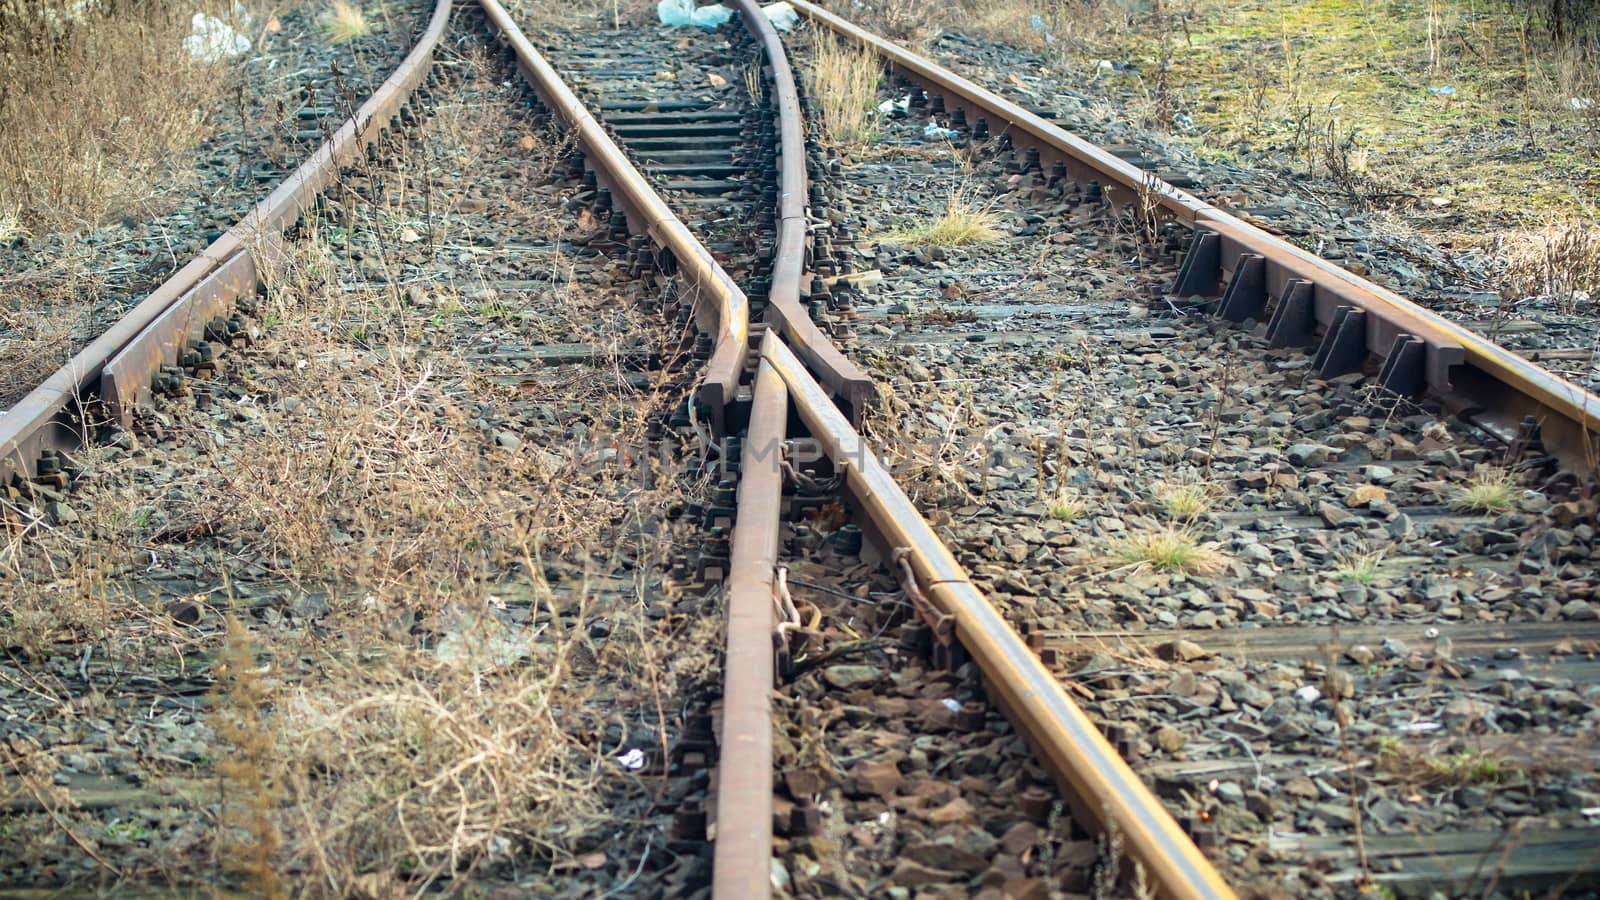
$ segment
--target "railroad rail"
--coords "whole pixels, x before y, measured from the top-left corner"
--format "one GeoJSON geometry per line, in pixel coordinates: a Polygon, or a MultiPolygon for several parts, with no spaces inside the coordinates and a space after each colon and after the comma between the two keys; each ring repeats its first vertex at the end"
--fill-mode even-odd
{"type": "Polygon", "coordinates": [[[1085,186],[1094,183],[1112,206],[1153,203],[1160,216],[1194,231],[1172,294],[1209,296],[1212,312],[1230,322],[1267,319],[1271,345],[1314,350],[1314,369],[1325,378],[1360,371],[1369,354],[1382,361],[1377,383],[1393,393],[1409,397],[1429,390],[1478,425],[1497,431],[1507,443],[1538,441],[1572,468],[1590,472],[1600,465],[1600,397],[1390,291],[1255,227],[930,60],[887,41],[806,0],[792,4],[807,20],[873,50],[892,70],[917,85],[971,137],[1003,139],[1027,156],[1027,166],[1059,171],[1085,186]]]}
{"type": "Polygon", "coordinates": [[[407,114],[408,103],[432,71],[432,59],[449,21],[453,0],[438,0],[428,23],[401,64],[320,147],[245,216],[0,417],[0,486],[60,472],[60,455],[78,449],[106,423],[126,429],[136,408],[150,401],[153,378],[164,369],[174,370],[208,360],[230,337],[229,315],[237,298],[250,293],[275,270],[281,258],[282,237],[323,190],[398,117],[407,114]]]}
{"type": "MultiPolygon", "coordinates": [[[[620,206],[628,232],[651,241],[655,269],[691,290],[696,324],[713,343],[700,378],[697,407],[719,435],[741,435],[743,448],[731,545],[713,888],[717,897],[757,897],[771,892],[773,613],[774,570],[780,564],[785,448],[792,416],[821,447],[880,560],[905,578],[905,589],[945,649],[958,646],[978,665],[992,694],[1066,794],[1083,824],[1116,833],[1161,897],[1230,897],[1233,891],[1023,638],[988,600],[871,449],[857,427],[873,393],[872,383],[812,321],[801,301],[809,248],[805,135],[799,96],[781,38],[754,0],[736,0],[737,13],[765,55],[769,97],[778,121],[776,231],[764,323],[752,322],[752,300],[663,198],[497,0],[479,2],[539,99],[572,136],[587,169],[620,206]]],[[[1153,196],[1169,220],[1195,231],[1174,293],[1213,297],[1216,315],[1237,322],[1269,318],[1274,345],[1316,347],[1315,369],[1325,377],[1359,371],[1371,355],[1383,361],[1378,383],[1399,395],[1429,391],[1510,440],[1536,440],[1572,465],[1592,467],[1600,456],[1600,399],[1394,294],[1300,250],[1152,176],[948,70],[876,37],[805,0],[790,0],[808,20],[870,47],[973,128],[1028,152],[1029,165],[1058,167],[1117,206],[1153,196]]],[[[349,162],[395,118],[425,79],[452,3],[439,0],[432,19],[403,64],[339,131],[249,215],[0,419],[0,480],[52,475],[52,454],[76,447],[100,420],[125,428],[151,397],[151,382],[163,369],[205,362],[209,341],[226,340],[229,304],[271,275],[282,252],[282,233],[349,162]]]]}
{"type": "MultiPolygon", "coordinates": [[[[943,643],[958,641],[984,672],[1001,703],[1062,787],[1069,792],[1083,821],[1118,831],[1163,897],[1231,897],[1217,872],[1017,634],[979,592],[834,402],[836,395],[858,414],[864,391],[836,369],[823,367],[826,390],[780,337],[798,334],[808,361],[841,359],[832,343],[798,317],[799,278],[804,276],[803,208],[805,165],[799,103],[781,44],[759,6],[744,0],[738,10],[765,50],[779,121],[780,238],[772,260],[774,328],[760,339],[747,431],[743,435],[742,475],[732,543],[726,685],[717,807],[713,894],[720,897],[764,896],[770,892],[770,835],[753,823],[771,823],[771,723],[766,686],[772,684],[772,589],[783,481],[778,466],[785,433],[784,396],[844,478],[851,501],[896,566],[904,558],[943,643]]],[[[496,0],[480,0],[490,20],[517,57],[519,67],[544,102],[573,132],[600,184],[608,185],[629,213],[630,226],[644,230],[671,258],[697,260],[687,274],[716,323],[716,347],[705,380],[716,387],[701,398],[733,398],[749,353],[748,301],[712,257],[655,195],[639,172],[496,0]],[[734,374],[714,362],[730,356],[739,364],[734,374]]]]}

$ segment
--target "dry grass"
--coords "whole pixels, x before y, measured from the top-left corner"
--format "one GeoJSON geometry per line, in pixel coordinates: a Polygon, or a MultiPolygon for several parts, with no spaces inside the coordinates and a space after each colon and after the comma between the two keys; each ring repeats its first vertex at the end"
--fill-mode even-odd
{"type": "Polygon", "coordinates": [[[954,389],[947,386],[904,383],[897,388],[884,383],[879,389],[883,414],[869,421],[864,429],[875,451],[915,501],[936,504],[973,499],[973,486],[981,481],[983,442],[992,433],[987,416],[978,407],[969,385],[954,389]]]}
{"type": "Polygon", "coordinates": [[[1459,511],[1482,513],[1497,513],[1509,510],[1514,504],[1518,486],[1516,477],[1509,471],[1493,467],[1480,468],[1464,485],[1456,488],[1451,505],[1459,511]]]}
{"type": "Polygon", "coordinates": [[[76,322],[73,315],[59,313],[36,293],[11,290],[4,277],[0,277],[0,331],[6,335],[0,342],[0,408],[8,408],[62,364],[69,356],[71,331],[76,322]]]}
{"type": "Polygon", "coordinates": [[[918,246],[961,247],[987,244],[1001,237],[1001,219],[999,214],[990,204],[980,201],[971,189],[964,186],[951,190],[944,209],[935,219],[896,230],[884,236],[884,242],[918,246]]]}
{"type": "Polygon", "coordinates": [[[1088,510],[1088,504],[1086,500],[1074,493],[1065,489],[1059,489],[1048,502],[1048,513],[1052,519],[1065,522],[1071,522],[1081,517],[1088,510]]]}
{"type": "Polygon", "coordinates": [[[335,0],[330,9],[318,19],[326,41],[331,44],[345,43],[371,34],[373,29],[361,6],[348,0],[335,0]]]}
{"type": "Polygon", "coordinates": [[[1115,39],[1119,29],[1124,29],[1139,5],[1125,0],[1053,0],[1047,3],[994,2],[968,1],[955,6],[951,27],[1052,55],[1060,55],[1074,49],[1095,48],[1115,39]]]}
{"type": "Polygon", "coordinates": [[[600,811],[597,784],[601,763],[592,749],[578,744],[558,717],[560,708],[583,705],[564,652],[544,652],[530,640],[525,648],[537,655],[529,663],[495,671],[487,658],[441,661],[431,654],[396,650],[377,666],[331,655],[318,658],[325,670],[280,695],[268,742],[283,765],[290,803],[272,811],[277,830],[287,835],[288,861],[338,896],[350,896],[375,882],[365,868],[378,861],[393,860],[377,870],[377,879],[391,890],[421,884],[537,848],[541,856],[560,849],[555,837],[564,823],[575,835],[594,827],[600,811]]]}
{"type": "MultiPolygon", "coordinates": [[[[108,465],[90,450],[70,500],[83,519],[75,529],[34,521],[28,538],[0,546],[0,578],[21,588],[0,600],[5,645],[42,657],[77,654],[85,643],[133,673],[208,662],[218,685],[197,739],[209,741],[200,771],[222,787],[204,801],[217,812],[162,837],[157,854],[117,853],[128,876],[213,881],[211,867],[248,879],[252,895],[403,896],[447,881],[465,891],[474,874],[539,871],[600,847],[620,827],[602,809],[608,799],[648,790],[613,760],[619,739],[659,759],[690,693],[714,678],[714,630],[681,613],[664,622],[646,615],[683,590],[661,576],[696,527],[667,520],[667,508],[703,500],[704,482],[655,464],[651,488],[604,447],[628,447],[644,424],[689,390],[681,378],[663,371],[644,387],[617,366],[576,367],[568,379],[504,385],[458,350],[488,327],[525,344],[570,335],[600,346],[677,345],[683,336],[581,281],[557,258],[537,305],[476,303],[436,284],[416,303],[400,285],[341,289],[346,248],[373,248],[428,203],[415,177],[440,158],[428,195],[435,208],[464,188],[475,160],[507,158],[525,131],[466,102],[443,101],[427,127],[434,145],[425,159],[402,160],[380,199],[331,201],[327,222],[308,221],[286,272],[250,312],[273,329],[248,350],[227,355],[229,393],[205,406],[188,397],[165,402],[167,449],[108,465]],[[198,628],[177,628],[142,590],[180,569],[209,585],[210,610],[198,628]],[[472,421],[488,411],[559,409],[584,440],[554,425],[508,450],[472,421]],[[291,597],[325,597],[325,611],[288,617],[291,597]],[[655,650],[687,635],[706,639],[666,660],[655,650]],[[147,455],[184,464],[152,479],[147,455]],[[238,620],[225,634],[217,626],[219,605],[238,620]],[[609,642],[593,638],[595,622],[610,630],[609,642]]],[[[45,822],[35,858],[74,857],[58,826],[45,822]]],[[[538,196],[551,155],[521,155],[528,197],[538,196]]],[[[108,828],[83,809],[70,814],[89,849],[108,828]]],[[[517,226],[533,240],[561,231],[525,211],[517,226]]],[[[471,274],[465,244],[447,249],[459,279],[471,274]]],[[[145,710],[128,707],[118,727],[147,730],[145,710]]],[[[140,763],[151,778],[169,770],[158,757],[140,763]]],[[[449,215],[426,223],[451,241],[449,215]]]]}
{"type": "Polygon", "coordinates": [[[1167,482],[1155,485],[1154,495],[1157,502],[1170,518],[1191,521],[1211,511],[1214,505],[1214,490],[1212,486],[1202,482],[1191,481],[1167,482]]]}
{"type": "Polygon", "coordinates": [[[1338,580],[1367,584],[1377,581],[1380,576],[1380,566],[1387,553],[1384,550],[1368,552],[1354,552],[1341,556],[1333,571],[1334,577],[1338,580]]]}
{"type": "Polygon", "coordinates": [[[869,142],[878,132],[876,105],[883,71],[881,61],[863,45],[842,40],[827,31],[816,31],[810,61],[804,72],[808,100],[814,117],[826,138],[836,144],[849,146],[869,142]]]}
{"type": "Polygon", "coordinates": [[[76,229],[142,213],[187,190],[192,181],[192,150],[214,127],[207,113],[228,88],[229,79],[215,66],[195,62],[181,49],[193,12],[227,6],[218,0],[196,4],[167,2],[91,6],[87,13],[75,14],[72,0],[0,0],[0,160],[0,204],[12,231],[44,232],[76,229]]]}
{"type": "Polygon", "coordinates": [[[1170,526],[1134,534],[1112,546],[1111,557],[1123,565],[1148,566],[1162,571],[1195,574],[1213,574],[1222,570],[1225,561],[1221,553],[1212,546],[1203,542],[1191,531],[1170,526]]]}
{"type": "Polygon", "coordinates": [[[1600,227],[1591,219],[1572,219],[1560,221],[1552,219],[1541,227],[1523,230],[1498,232],[1485,244],[1485,251],[1499,262],[1503,297],[1510,300],[1538,297],[1552,298],[1560,310],[1568,314],[1577,312],[1581,301],[1600,299],[1600,227]]]}
{"type": "Polygon", "coordinates": [[[1045,3],[975,0],[944,0],[932,4],[915,0],[853,0],[849,4],[829,3],[823,5],[861,26],[913,49],[921,49],[947,30],[970,33],[1040,51],[1053,52],[1099,44],[1117,38],[1118,29],[1125,29],[1131,16],[1140,6],[1130,0],[1051,0],[1045,3]]]}
{"type": "Polygon", "coordinates": [[[935,38],[959,6],[955,3],[928,4],[909,0],[870,0],[866,2],[842,4],[834,3],[828,4],[833,10],[865,28],[914,48],[920,47],[935,38]]]}
{"type": "Polygon", "coordinates": [[[19,203],[13,210],[0,209],[0,245],[9,244],[17,240],[28,236],[28,231],[23,226],[21,220],[21,208],[19,203]]]}
{"type": "MultiPolygon", "coordinates": [[[[490,451],[467,415],[487,389],[459,362],[423,360],[407,338],[448,324],[377,295],[341,293],[317,279],[331,252],[313,240],[304,246],[300,274],[273,292],[279,324],[264,351],[289,361],[307,405],[275,418],[267,432],[227,456],[216,495],[196,498],[175,514],[185,529],[201,525],[242,557],[267,560],[281,578],[336,588],[326,626],[344,638],[322,642],[284,634],[258,640],[262,656],[302,663],[269,676],[280,685],[261,697],[255,725],[222,733],[237,755],[256,761],[229,776],[239,839],[225,854],[251,872],[300,871],[332,895],[389,895],[516,859],[560,857],[602,822],[600,779],[614,766],[578,735],[603,731],[606,703],[639,703],[640,681],[596,703],[592,679],[574,672],[580,660],[611,671],[648,665],[638,652],[596,652],[586,633],[563,623],[602,614],[618,632],[647,631],[642,604],[601,606],[582,585],[555,592],[542,583],[546,566],[560,560],[608,570],[622,556],[656,571],[665,548],[630,540],[626,523],[655,515],[670,495],[638,490],[616,466],[594,468],[578,455],[561,458],[534,447],[490,451]],[[495,611],[505,597],[532,597],[534,606],[558,613],[549,630],[509,627],[495,611]],[[404,625],[413,618],[444,634],[436,650],[421,649],[404,625]],[[252,802],[267,783],[275,793],[252,802]]],[[[451,316],[468,320],[486,312],[439,299],[451,316]]],[[[225,715],[250,722],[237,698],[251,693],[234,688],[225,715]]],[[[601,399],[619,412],[643,397],[601,399]]]]}

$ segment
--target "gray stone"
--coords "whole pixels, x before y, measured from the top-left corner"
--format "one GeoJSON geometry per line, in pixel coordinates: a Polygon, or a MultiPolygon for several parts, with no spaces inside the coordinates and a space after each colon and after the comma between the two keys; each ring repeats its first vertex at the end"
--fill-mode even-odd
{"type": "Polygon", "coordinates": [[[890,876],[891,880],[903,886],[918,886],[934,884],[947,884],[964,879],[960,872],[934,867],[906,858],[902,858],[890,876]]]}
{"type": "Polygon", "coordinates": [[[1319,444],[1296,444],[1289,447],[1285,452],[1286,458],[1294,465],[1298,467],[1307,466],[1318,466],[1327,462],[1331,455],[1337,452],[1334,448],[1319,444]]]}
{"type": "Polygon", "coordinates": [[[836,665],[825,668],[822,673],[823,680],[836,689],[846,691],[867,687],[878,681],[881,673],[874,667],[862,665],[836,665]]]}
{"type": "Polygon", "coordinates": [[[932,868],[957,870],[970,875],[978,874],[986,869],[999,841],[981,828],[968,825],[954,825],[947,829],[933,840],[911,842],[902,852],[904,856],[932,868]]]}
{"type": "Polygon", "coordinates": [[[1549,510],[1552,505],[1549,499],[1543,495],[1533,491],[1525,491],[1518,500],[1518,506],[1522,511],[1534,514],[1541,514],[1549,510]]]}
{"type": "Polygon", "coordinates": [[[1336,828],[1348,828],[1353,826],[1354,822],[1353,812],[1349,803],[1335,801],[1315,804],[1311,807],[1314,814],[1329,825],[1336,828]]]}
{"type": "Polygon", "coordinates": [[[1406,810],[1404,806],[1386,797],[1382,797],[1370,802],[1365,813],[1381,826],[1391,827],[1405,815],[1406,810]]]}
{"type": "Polygon", "coordinates": [[[1493,707],[1468,697],[1461,697],[1449,702],[1441,712],[1441,718],[1447,727],[1457,727],[1468,725],[1487,716],[1493,711],[1493,707]]]}
{"type": "Polygon", "coordinates": [[[1563,605],[1561,609],[1562,615],[1569,620],[1578,621],[1593,621],[1600,617],[1593,605],[1582,599],[1575,599],[1563,605]]]}
{"type": "Polygon", "coordinates": [[[1317,504],[1316,513],[1329,528],[1336,528],[1362,524],[1363,518],[1340,506],[1325,501],[1317,504]]]}
{"type": "Polygon", "coordinates": [[[54,523],[63,525],[74,524],[80,520],[75,510],[64,502],[52,501],[45,505],[45,512],[54,523]]]}
{"type": "Polygon", "coordinates": [[[1273,698],[1271,693],[1251,683],[1245,683],[1229,687],[1229,696],[1239,702],[1258,709],[1263,709],[1272,704],[1273,698]]]}
{"type": "Polygon", "coordinates": [[[1285,719],[1274,727],[1270,735],[1271,740],[1276,743],[1292,743],[1306,738],[1310,733],[1299,716],[1285,719]]]}
{"type": "Polygon", "coordinates": [[[1278,698],[1263,709],[1260,718],[1261,722],[1269,726],[1278,724],[1297,712],[1297,704],[1292,698],[1278,698]]]}

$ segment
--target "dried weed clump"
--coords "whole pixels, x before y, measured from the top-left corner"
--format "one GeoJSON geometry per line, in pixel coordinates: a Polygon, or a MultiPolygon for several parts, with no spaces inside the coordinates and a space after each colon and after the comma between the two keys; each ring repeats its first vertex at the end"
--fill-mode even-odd
{"type": "Polygon", "coordinates": [[[325,14],[318,20],[327,42],[333,44],[344,43],[372,34],[373,28],[361,6],[348,0],[336,0],[325,14]]]}
{"type": "Polygon", "coordinates": [[[1500,513],[1511,509],[1515,502],[1518,485],[1517,478],[1512,472],[1494,467],[1485,467],[1476,472],[1465,484],[1455,488],[1450,502],[1456,510],[1486,514],[1500,513]]]}
{"type": "Polygon", "coordinates": [[[991,204],[981,201],[969,187],[959,186],[949,192],[944,210],[936,218],[894,231],[884,236],[884,242],[921,246],[955,247],[980,245],[993,242],[1001,236],[1001,217],[991,204]]]}
{"type": "Polygon", "coordinates": [[[1143,7],[1132,0],[1053,0],[1043,3],[1006,0],[991,3],[984,0],[947,0],[932,4],[915,0],[852,0],[848,4],[824,3],[855,23],[914,49],[928,45],[946,30],[979,35],[994,40],[1005,41],[1034,50],[1057,53],[1102,44],[1125,30],[1130,17],[1143,7]]]}
{"type": "Polygon", "coordinates": [[[1207,483],[1189,480],[1158,483],[1154,488],[1154,498],[1171,519],[1191,522],[1209,513],[1215,505],[1215,487],[1207,483]]]}
{"type": "Polygon", "coordinates": [[[970,386],[958,391],[939,385],[908,383],[896,389],[886,385],[879,388],[883,414],[866,425],[867,435],[875,451],[916,502],[938,504],[973,498],[973,483],[980,482],[984,449],[981,445],[988,419],[977,407],[970,386]]]}
{"type": "MultiPolygon", "coordinates": [[[[471,254],[460,220],[426,211],[471,187],[469,157],[509,158],[525,131],[492,114],[470,115],[470,85],[494,83],[471,71],[461,100],[443,102],[423,127],[434,152],[375,191],[355,177],[299,228],[284,273],[245,305],[263,334],[223,356],[224,377],[189,379],[183,394],[161,398],[109,464],[96,463],[104,448],[81,453],[69,501],[77,521],[0,506],[27,531],[0,545],[0,581],[13,577],[25,598],[0,598],[0,638],[26,660],[116,659],[121,672],[208,671],[216,686],[186,736],[203,749],[203,761],[140,760],[150,778],[203,776],[207,813],[162,836],[158,854],[116,853],[124,876],[188,883],[234,877],[254,895],[405,896],[441,886],[471,895],[473,876],[525,878],[583,855],[637,858],[638,846],[614,834],[645,835],[661,824],[611,809],[648,801],[687,712],[716,680],[716,602],[672,577],[672,561],[700,545],[699,520],[680,514],[710,494],[696,436],[672,430],[647,445],[645,420],[662,416],[693,389],[671,347],[688,348],[681,329],[633,307],[633,294],[580,277],[563,254],[523,264],[530,288],[488,288],[507,275],[499,254],[471,254]],[[453,261],[451,278],[420,283],[365,277],[345,260],[359,247],[373,272],[396,273],[427,258],[424,245],[385,240],[405,225],[429,232],[453,261]],[[529,371],[482,349],[486,332],[516,346],[571,339],[595,348],[590,363],[529,371]],[[177,625],[168,582],[177,572],[196,615],[177,625]],[[637,772],[615,759],[629,750],[647,755],[653,767],[637,772]],[[643,347],[672,359],[633,365],[643,347]]],[[[522,154],[513,170],[535,195],[559,157],[522,154]]],[[[522,235],[552,239],[577,226],[522,212],[514,223],[522,235]]],[[[48,859],[81,857],[47,821],[48,859]]],[[[118,728],[145,729],[146,709],[117,707],[118,728]]],[[[80,833],[108,826],[79,808],[80,833]]]]}
{"type": "Polygon", "coordinates": [[[883,72],[880,59],[865,46],[837,38],[832,32],[815,31],[810,62],[804,72],[809,101],[824,134],[837,145],[854,145],[869,142],[878,132],[876,103],[883,72]]]}
{"type": "Polygon", "coordinates": [[[213,129],[205,111],[226,92],[229,82],[214,66],[193,61],[181,46],[195,12],[229,14],[230,4],[217,0],[194,3],[84,3],[77,0],[0,0],[0,160],[0,207],[13,222],[9,230],[39,232],[75,229],[141,213],[167,198],[184,193],[192,182],[192,149],[213,129]]]}
{"type": "Polygon", "coordinates": [[[72,301],[99,293],[99,279],[68,264],[56,264],[48,275],[10,273],[0,274],[0,336],[0,400],[0,408],[8,408],[44,379],[69,357],[70,337],[78,322],[71,308],[72,301]]]}
{"type": "Polygon", "coordinates": [[[1160,528],[1138,531],[1114,545],[1111,550],[1111,558],[1120,564],[1138,567],[1151,567],[1163,571],[1203,575],[1219,573],[1224,567],[1226,560],[1214,546],[1204,542],[1192,531],[1169,525],[1160,528]]]}
{"type": "Polygon", "coordinates": [[[425,652],[397,650],[380,665],[365,664],[350,656],[322,656],[320,670],[284,694],[273,724],[277,751],[292,765],[287,774],[289,804],[278,813],[282,828],[292,831],[286,862],[335,895],[348,896],[374,884],[373,864],[386,861],[375,876],[389,888],[424,886],[444,876],[460,879],[482,864],[560,851],[556,836],[584,833],[599,816],[599,760],[593,750],[576,744],[561,711],[580,708],[585,697],[568,686],[571,670],[562,652],[549,655],[529,642],[520,648],[536,656],[497,672],[487,654],[445,661],[425,652]]]}
{"type": "Polygon", "coordinates": [[[1381,565],[1386,555],[1386,550],[1365,552],[1352,552],[1339,556],[1332,573],[1336,580],[1366,584],[1376,582],[1382,576],[1381,565]]]}
{"type": "Polygon", "coordinates": [[[1088,501],[1071,491],[1063,488],[1057,490],[1055,494],[1051,497],[1047,505],[1048,514],[1052,519],[1069,523],[1082,517],[1089,509],[1088,501]]]}
{"type": "Polygon", "coordinates": [[[1594,222],[1578,219],[1560,221],[1552,219],[1541,227],[1496,233],[1485,248],[1501,265],[1502,294],[1511,301],[1532,297],[1550,297],[1562,312],[1573,315],[1587,299],[1591,309],[1600,309],[1600,229],[1594,222]]]}
{"type": "Polygon", "coordinates": [[[435,381],[438,375],[429,363],[381,361],[347,349],[313,354],[303,372],[326,378],[320,398],[283,417],[219,474],[225,479],[214,494],[192,497],[191,521],[245,539],[247,550],[293,580],[329,579],[383,596],[469,583],[506,559],[504,540],[514,532],[515,518],[512,508],[488,501],[498,497],[493,468],[479,453],[481,441],[468,426],[462,406],[435,381]],[[328,377],[342,359],[372,379],[359,382],[328,377]]]}

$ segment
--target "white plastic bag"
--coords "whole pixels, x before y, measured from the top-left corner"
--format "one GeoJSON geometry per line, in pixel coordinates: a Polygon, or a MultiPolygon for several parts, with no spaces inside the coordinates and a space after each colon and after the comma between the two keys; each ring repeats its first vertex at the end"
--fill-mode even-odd
{"type": "Polygon", "coordinates": [[[249,52],[251,45],[249,38],[235,30],[223,20],[202,13],[197,13],[191,18],[192,34],[184,39],[183,46],[195,60],[208,63],[214,63],[240,56],[249,52]]]}
{"type": "Polygon", "coordinates": [[[778,32],[788,32],[799,22],[799,15],[789,3],[780,1],[762,7],[763,12],[778,32]]]}

